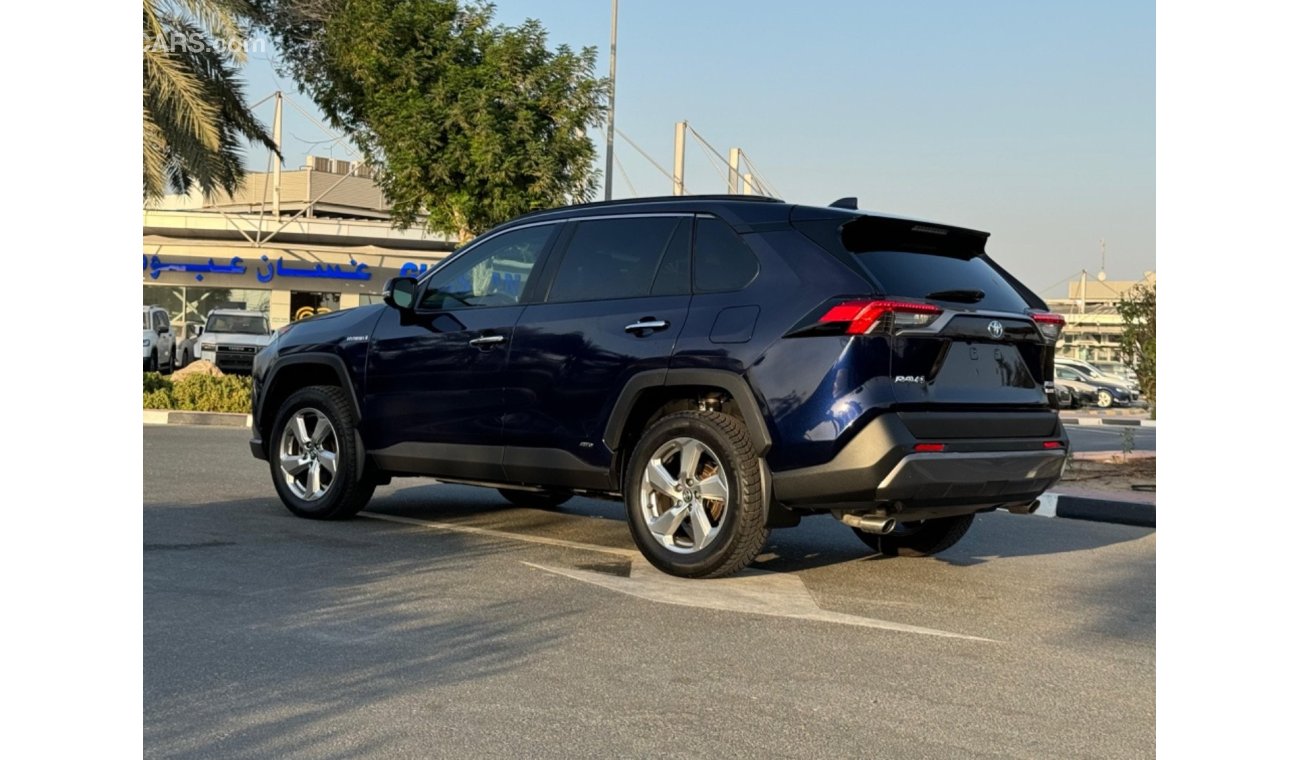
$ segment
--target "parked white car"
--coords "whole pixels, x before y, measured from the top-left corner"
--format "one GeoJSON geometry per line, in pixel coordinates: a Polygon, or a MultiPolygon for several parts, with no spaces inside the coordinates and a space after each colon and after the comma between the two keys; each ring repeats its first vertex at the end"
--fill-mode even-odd
{"type": "Polygon", "coordinates": [[[1087,361],[1071,358],[1056,357],[1055,361],[1056,365],[1072,367],[1085,377],[1085,381],[1092,382],[1097,381],[1122,386],[1134,391],[1139,390],[1136,381],[1125,377],[1108,373],[1087,361]]]}
{"type": "Polygon", "coordinates": [[[145,371],[162,371],[171,372],[175,369],[174,336],[171,329],[169,314],[159,306],[143,306],[143,366],[145,371]]]}
{"type": "Polygon", "coordinates": [[[247,374],[251,372],[255,355],[270,342],[272,335],[266,315],[261,312],[229,309],[218,309],[210,312],[202,333],[199,337],[199,358],[213,363],[225,373],[247,374]]]}

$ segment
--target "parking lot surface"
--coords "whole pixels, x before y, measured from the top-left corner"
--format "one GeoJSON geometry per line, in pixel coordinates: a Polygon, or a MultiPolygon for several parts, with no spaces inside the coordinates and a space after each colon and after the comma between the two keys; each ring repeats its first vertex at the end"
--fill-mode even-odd
{"type": "Polygon", "coordinates": [[[277,502],[265,464],[248,456],[246,430],[168,426],[144,429],[144,737],[149,757],[464,757],[755,756],[937,758],[1131,758],[1155,755],[1155,532],[1147,529],[1000,513],[981,515],[966,540],[936,559],[872,559],[850,531],[827,517],[810,518],[796,529],[776,531],[751,572],[725,581],[679,581],[650,570],[635,552],[617,503],[579,498],[552,512],[514,508],[490,490],[403,479],[379,490],[365,517],[327,524],[294,518],[277,502]]]}

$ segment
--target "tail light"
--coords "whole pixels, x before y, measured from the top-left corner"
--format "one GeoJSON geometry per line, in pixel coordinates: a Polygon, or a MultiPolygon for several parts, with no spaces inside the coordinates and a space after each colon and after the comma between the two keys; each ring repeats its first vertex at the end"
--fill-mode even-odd
{"type": "Polygon", "coordinates": [[[881,318],[892,315],[895,326],[905,328],[922,327],[931,323],[944,311],[941,307],[926,303],[885,300],[843,302],[832,307],[818,320],[822,325],[845,324],[844,334],[855,335],[869,334],[888,325],[881,318]]]}
{"type": "Polygon", "coordinates": [[[1055,313],[1046,313],[1040,312],[1031,314],[1032,318],[1045,338],[1051,343],[1055,343],[1059,337],[1065,324],[1065,320],[1063,316],[1055,313]]]}

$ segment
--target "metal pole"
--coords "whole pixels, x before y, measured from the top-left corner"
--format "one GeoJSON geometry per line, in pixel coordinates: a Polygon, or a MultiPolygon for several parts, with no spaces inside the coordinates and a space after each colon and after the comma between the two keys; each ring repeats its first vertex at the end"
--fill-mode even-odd
{"type": "Polygon", "coordinates": [[[728,163],[729,167],[728,180],[728,192],[734,194],[739,193],[740,187],[740,176],[739,172],[740,152],[740,148],[730,148],[728,163]]]}
{"type": "Polygon", "coordinates": [[[282,129],[282,92],[278,91],[275,94],[275,105],[273,121],[272,135],[276,150],[280,155],[273,156],[273,197],[272,201],[273,213],[278,219],[281,209],[280,205],[281,199],[282,129]]]}
{"type": "Polygon", "coordinates": [[[687,121],[681,121],[676,124],[675,137],[674,171],[673,176],[673,195],[680,196],[685,194],[684,182],[685,144],[687,121]]]}
{"type": "Polygon", "coordinates": [[[610,71],[609,108],[607,130],[607,144],[605,168],[605,189],[604,198],[607,202],[612,199],[612,182],[614,155],[615,117],[615,91],[618,0],[612,0],[610,51],[610,71]]]}

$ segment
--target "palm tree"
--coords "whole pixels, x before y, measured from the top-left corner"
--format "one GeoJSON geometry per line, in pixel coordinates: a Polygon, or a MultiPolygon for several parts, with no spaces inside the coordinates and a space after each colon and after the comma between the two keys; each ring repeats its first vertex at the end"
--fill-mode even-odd
{"type": "Polygon", "coordinates": [[[243,96],[242,82],[235,76],[235,64],[243,64],[246,33],[241,21],[250,12],[245,0],[143,0],[143,194],[146,199],[157,199],[168,191],[184,193],[196,186],[209,196],[219,190],[233,193],[243,175],[241,139],[259,143],[275,151],[274,142],[248,108],[243,96]]]}

